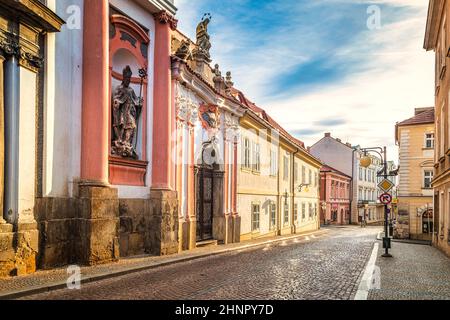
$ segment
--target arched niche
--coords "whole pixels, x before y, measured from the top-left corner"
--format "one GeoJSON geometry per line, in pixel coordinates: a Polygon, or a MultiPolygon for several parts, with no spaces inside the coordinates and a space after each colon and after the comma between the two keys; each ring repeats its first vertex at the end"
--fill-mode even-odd
{"type": "Polygon", "coordinates": [[[145,186],[145,178],[148,170],[147,147],[148,83],[148,58],[150,39],[147,32],[134,21],[127,17],[120,15],[112,15],[110,22],[110,87],[111,97],[110,128],[109,132],[111,145],[110,149],[109,166],[109,178],[111,184],[116,185],[145,186]],[[117,152],[114,147],[114,120],[113,101],[112,97],[117,87],[121,85],[124,79],[123,75],[123,71],[125,67],[130,67],[132,74],[130,81],[129,87],[133,89],[136,96],[142,99],[142,108],[136,120],[136,132],[134,135],[132,144],[134,152],[134,156],[126,156],[117,152]]]}

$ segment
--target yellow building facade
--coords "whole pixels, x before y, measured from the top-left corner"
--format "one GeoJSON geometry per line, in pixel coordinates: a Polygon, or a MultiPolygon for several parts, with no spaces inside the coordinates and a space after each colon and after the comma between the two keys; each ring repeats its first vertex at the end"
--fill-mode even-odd
{"type": "Polygon", "coordinates": [[[449,109],[450,89],[449,84],[450,76],[447,70],[450,54],[449,47],[450,41],[448,32],[449,28],[450,8],[449,1],[441,0],[430,0],[425,35],[424,48],[428,51],[433,50],[435,55],[435,114],[436,144],[434,160],[434,169],[435,169],[433,182],[434,194],[434,223],[435,237],[432,239],[434,244],[448,255],[450,255],[450,135],[449,124],[450,114],[449,109]]]}
{"type": "Polygon", "coordinates": [[[405,238],[431,240],[433,227],[433,195],[432,182],[434,174],[434,141],[435,137],[434,116],[434,108],[416,108],[414,117],[401,122],[396,125],[396,140],[399,147],[399,180],[396,224],[394,231],[395,238],[405,238]]]}
{"type": "Polygon", "coordinates": [[[301,142],[292,137],[277,124],[262,110],[251,104],[246,103],[250,108],[240,120],[241,144],[239,149],[241,162],[238,178],[237,196],[238,200],[238,210],[241,214],[241,241],[271,236],[301,233],[320,229],[319,208],[319,174],[321,166],[321,162],[309,154],[301,142]]]}

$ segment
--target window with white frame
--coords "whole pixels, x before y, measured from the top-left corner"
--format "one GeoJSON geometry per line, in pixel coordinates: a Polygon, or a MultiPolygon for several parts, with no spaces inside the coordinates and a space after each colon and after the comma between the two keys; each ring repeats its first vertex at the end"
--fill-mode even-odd
{"type": "Polygon", "coordinates": [[[444,152],[445,152],[444,148],[445,138],[445,123],[444,119],[445,111],[445,101],[444,101],[441,108],[440,121],[440,126],[439,124],[440,130],[440,134],[439,149],[439,157],[440,157],[444,156],[444,152]]]}
{"type": "Polygon", "coordinates": [[[256,143],[254,143],[253,146],[253,170],[257,172],[261,171],[260,170],[260,165],[261,161],[260,154],[260,144],[256,143]]]}
{"type": "Polygon", "coordinates": [[[309,169],[309,185],[312,185],[312,171],[313,170],[309,169]]]}
{"type": "Polygon", "coordinates": [[[424,183],[423,185],[425,189],[430,189],[432,186],[432,181],[434,173],[433,170],[425,170],[424,173],[424,183]]]}
{"type": "Polygon", "coordinates": [[[294,221],[292,222],[296,223],[298,219],[298,205],[296,202],[294,205],[294,211],[293,215],[294,215],[293,217],[294,221]]]}
{"type": "Polygon", "coordinates": [[[250,141],[248,138],[244,138],[244,142],[243,143],[244,147],[243,158],[243,167],[247,169],[250,169],[251,167],[251,150],[250,141]]]}
{"type": "Polygon", "coordinates": [[[283,167],[283,178],[286,182],[289,178],[289,156],[284,156],[283,167]]]}
{"type": "Polygon", "coordinates": [[[294,162],[294,182],[297,183],[298,181],[298,163],[295,162],[295,159],[294,162]]]}
{"type": "Polygon", "coordinates": [[[309,218],[311,219],[313,216],[313,207],[312,203],[309,203],[309,218]]]}
{"type": "Polygon", "coordinates": [[[277,161],[277,152],[272,150],[270,152],[270,175],[272,176],[276,176],[278,172],[277,161]]]}
{"type": "Polygon", "coordinates": [[[305,220],[306,218],[306,204],[304,203],[302,203],[302,220],[305,220]]]}
{"type": "Polygon", "coordinates": [[[283,221],[286,226],[289,222],[289,204],[286,204],[285,202],[284,207],[284,216],[283,214],[284,219],[283,221]]]}
{"type": "Polygon", "coordinates": [[[316,219],[318,212],[317,207],[317,203],[315,203],[314,206],[314,216],[316,219]]]}
{"type": "Polygon", "coordinates": [[[256,231],[259,230],[260,226],[260,205],[258,204],[252,204],[252,231],[256,231]]]}
{"type": "Polygon", "coordinates": [[[305,184],[306,182],[306,170],[305,166],[302,166],[302,183],[305,184]]]}
{"type": "Polygon", "coordinates": [[[363,177],[363,175],[362,168],[359,168],[359,180],[362,181],[363,177]]]}
{"type": "Polygon", "coordinates": [[[270,206],[270,225],[271,229],[275,228],[276,226],[276,203],[272,202],[270,206]]]}
{"type": "Polygon", "coordinates": [[[426,133],[425,136],[425,148],[429,148],[430,149],[434,148],[434,146],[435,138],[434,133],[426,133]]]}

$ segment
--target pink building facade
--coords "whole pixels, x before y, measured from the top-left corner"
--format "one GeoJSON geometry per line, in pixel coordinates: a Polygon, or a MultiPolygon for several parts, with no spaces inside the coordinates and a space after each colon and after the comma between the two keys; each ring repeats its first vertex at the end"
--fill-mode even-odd
{"type": "Polygon", "coordinates": [[[342,225],[349,224],[350,220],[350,214],[351,194],[350,189],[351,181],[351,177],[329,166],[323,166],[321,170],[321,186],[320,190],[321,208],[321,224],[333,224],[342,225]]]}

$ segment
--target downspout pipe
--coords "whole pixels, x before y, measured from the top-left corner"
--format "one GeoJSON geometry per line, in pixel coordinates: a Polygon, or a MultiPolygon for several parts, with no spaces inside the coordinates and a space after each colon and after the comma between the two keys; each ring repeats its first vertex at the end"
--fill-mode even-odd
{"type": "MultiPolygon", "coordinates": [[[[291,209],[292,233],[296,234],[296,227],[294,219],[295,190],[295,171],[294,173],[296,155],[299,154],[300,150],[299,148],[296,148],[296,150],[293,154],[293,159],[291,167],[292,167],[291,182],[291,209]]],[[[298,218],[298,211],[297,213],[297,220],[298,218]]]]}
{"type": "Polygon", "coordinates": [[[5,60],[4,77],[4,87],[5,137],[5,164],[4,184],[5,188],[4,193],[4,210],[3,215],[5,220],[11,224],[15,224],[18,219],[18,209],[19,205],[18,196],[19,164],[19,139],[20,93],[20,73],[18,59],[14,54],[5,60]]]}

